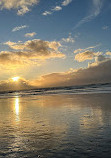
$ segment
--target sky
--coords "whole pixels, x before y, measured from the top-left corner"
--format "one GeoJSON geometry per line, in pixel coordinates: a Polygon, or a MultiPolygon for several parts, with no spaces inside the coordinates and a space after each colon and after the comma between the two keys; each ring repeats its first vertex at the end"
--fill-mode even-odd
{"type": "Polygon", "coordinates": [[[15,89],[17,89],[17,85],[28,89],[33,86],[42,87],[46,87],[87,84],[98,83],[111,82],[111,46],[110,42],[111,36],[111,22],[110,18],[111,12],[111,0],[18,0],[1,0],[0,3],[0,70],[0,86],[1,90],[8,90],[15,85],[15,89]],[[18,76],[19,78],[19,82],[14,81],[12,78],[18,76]]]}

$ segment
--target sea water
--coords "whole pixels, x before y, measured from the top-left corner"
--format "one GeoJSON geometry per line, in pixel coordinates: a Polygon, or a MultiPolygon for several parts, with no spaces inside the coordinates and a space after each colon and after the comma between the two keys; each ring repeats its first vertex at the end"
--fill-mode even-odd
{"type": "Polygon", "coordinates": [[[108,85],[102,85],[95,86],[93,85],[89,87],[68,87],[53,89],[46,89],[14,92],[4,93],[0,93],[0,158],[35,158],[39,157],[44,158],[89,158],[111,158],[111,87],[108,85]]]}

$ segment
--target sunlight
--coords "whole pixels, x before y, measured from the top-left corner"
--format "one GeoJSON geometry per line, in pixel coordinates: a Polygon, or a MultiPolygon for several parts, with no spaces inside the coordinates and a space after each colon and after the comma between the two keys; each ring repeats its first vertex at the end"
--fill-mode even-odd
{"type": "Polygon", "coordinates": [[[11,79],[15,82],[16,82],[21,78],[19,77],[14,77],[11,79]]]}
{"type": "Polygon", "coordinates": [[[19,97],[15,98],[15,108],[16,120],[19,121],[19,98],[17,98],[19,97]]]}
{"type": "Polygon", "coordinates": [[[16,115],[19,115],[19,98],[16,98],[15,101],[15,109],[16,115]]]}

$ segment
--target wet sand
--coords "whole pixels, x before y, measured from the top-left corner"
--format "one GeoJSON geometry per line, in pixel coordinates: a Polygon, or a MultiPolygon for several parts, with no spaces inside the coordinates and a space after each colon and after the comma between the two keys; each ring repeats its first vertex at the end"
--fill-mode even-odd
{"type": "Polygon", "coordinates": [[[21,97],[17,96],[13,98],[4,98],[0,99],[0,158],[27,158],[33,158],[37,157],[50,158],[73,158],[71,157],[80,158],[92,158],[90,157],[99,158],[109,158],[111,154],[111,94],[81,94],[76,95],[53,95],[31,96],[21,97]]]}

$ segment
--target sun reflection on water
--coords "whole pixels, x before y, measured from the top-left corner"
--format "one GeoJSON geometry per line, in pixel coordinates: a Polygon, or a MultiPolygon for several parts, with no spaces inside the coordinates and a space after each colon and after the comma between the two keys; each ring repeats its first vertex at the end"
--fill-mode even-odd
{"type": "Polygon", "coordinates": [[[15,109],[14,107],[16,116],[16,121],[19,121],[19,113],[20,109],[19,104],[19,98],[17,96],[15,99],[15,109]]]}

